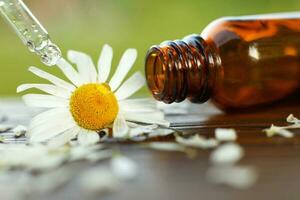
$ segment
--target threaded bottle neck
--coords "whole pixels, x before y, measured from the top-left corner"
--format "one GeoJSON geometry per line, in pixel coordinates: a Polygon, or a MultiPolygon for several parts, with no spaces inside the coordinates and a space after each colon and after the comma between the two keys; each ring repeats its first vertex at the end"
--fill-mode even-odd
{"type": "Polygon", "coordinates": [[[165,103],[180,102],[187,98],[192,102],[201,103],[207,101],[210,97],[212,85],[210,78],[212,64],[209,61],[209,53],[207,50],[207,46],[204,40],[198,35],[191,35],[182,40],[170,41],[166,41],[159,45],[151,47],[147,54],[145,66],[145,70],[147,82],[149,88],[156,99],[165,103]]]}

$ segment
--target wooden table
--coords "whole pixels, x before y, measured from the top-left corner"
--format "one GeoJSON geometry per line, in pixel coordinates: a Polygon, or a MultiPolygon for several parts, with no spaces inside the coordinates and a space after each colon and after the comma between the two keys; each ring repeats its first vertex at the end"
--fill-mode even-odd
{"type": "MultiPolygon", "coordinates": [[[[156,151],[149,149],[143,149],[131,144],[117,144],[124,154],[138,163],[139,171],[139,175],[136,180],[128,183],[116,192],[108,195],[101,199],[143,200],[162,199],[166,200],[211,199],[226,199],[231,200],[235,199],[252,200],[264,199],[281,200],[286,199],[290,200],[295,199],[300,199],[300,151],[300,136],[289,139],[279,137],[267,138],[261,130],[273,123],[277,125],[283,125],[288,114],[292,113],[296,116],[300,116],[300,108],[299,99],[293,97],[293,99],[277,104],[250,112],[225,114],[209,104],[197,105],[188,105],[188,114],[174,114],[168,115],[169,119],[174,122],[174,126],[202,134],[211,135],[216,127],[226,127],[235,128],[238,133],[238,141],[245,149],[246,154],[240,163],[252,165],[259,171],[259,177],[258,181],[252,188],[245,190],[239,190],[223,186],[217,186],[208,182],[205,177],[205,173],[209,165],[208,158],[210,150],[199,150],[196,158],[192,159],[188,158],[185,154],[172,152],[156,151]]],[[[26,108],[19,101],[11,100],[4,100],[0,102],[0,113],[7,113],[8,119],[16,123],[28,123],[29,117],[36,112],[26,108]]],[[[60,190],[53,194],[49,194],[41,199],[82,199],[80,193],[72,186],[65,190],[60,190]]],[[[298,130],[293,132],[300,133],[298,130]]]]}

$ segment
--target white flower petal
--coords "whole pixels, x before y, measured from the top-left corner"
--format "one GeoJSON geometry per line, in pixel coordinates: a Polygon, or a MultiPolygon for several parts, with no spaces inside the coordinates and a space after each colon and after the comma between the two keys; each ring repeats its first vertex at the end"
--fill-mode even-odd
{"type": "Polygon", "coordinates": [[[106,82],[108,78],[111,69],[111,65],[113,56],[113,49],[109,45],[105,44],[102,49],[101,54],[98,61],[98,81],[101,83],[106,82]]]}
{"type": "Polygon", "coordinates": [[[98,161],[107,159],[112,157],[113,152],[110,150],[103,150],[99,151],[96,151],[92,152],[87,155],[86,155],[84,159],[89,161],[92,162],[96,162],[98,161]]]}
{"type": "Polygon", "coordinates": [[[67,109],[69,108],[62,108],[58,107],[60,108],[53,108],[43,112],[37,115],[31,120],[29,129],[33,129],[31,128],[38,126],[39,124],[48,123],[46,122],[51,121],[57,119],[58,116],[64,116],[69,115],[67,114],[71,112],[67,109]]]}
{"type": "Polygon", "coordinates": [[[22,97],[22,98],[25,104],[32,107],[42,107],[46,108],[59,107],[68,107],[68,100],[58,97],[52,95],[34,94],[27,94],[23,96],[22,97]]]}
{"type": "Polygon", "coordinates": [[[291,114],[286,118],[287,122],[296,124],[299,123],[300,123],[300,120],[297,118],[293,116],[295,115],[291,114]]]}
{"type": "Polygon", "coordinates": [[[29,67],[29,71],[30,71],[36,75],[42,78],[47,80],[55,85],[59,86],[60,87],[64,88],[72,92],[73,91],[76,89],[75,86],[55,76],[38,68],[34,67],[29,67]]]}
{"type": "Polygon", "coordinates": [[[238,189],[247,189],[254,185],[256,182],[258,178],[258,174],[256,170],[253,167],[249,166],[221,166],[223,167],[216,166],[218,167],[213,167],[208,170],[206,175],[209,181],[216,184],[222,184],[238,189]]]}
{"type": "MultiPolygon", "coordinates": [[[[73,161],[86,160],[93,161],[102,160],[111,157],[112,153],[110,150],[105,150],[103,145],[98,145],[100,144],[88,146],[79,145],[76,143],[74,144],[70,150],[70,154],[69,161],[73,161]]],[[[95,133],[91,133],[89,134],[93,134],[95,133]]],[[[70,143],[71,145],[73,144],[71,143],[70,143]]]]}
{"type": "Polygon", "coordinates": [[[80,130],[80,128],[78,127],[74,127],[57,136],[53,138],[48,142],[48,146],[51,148],[57,148],[64,145],[68,143],[71,139],[76,138],[80,130]]]}
{"type": "Polygon", "coordinates": [[[140,72],[137,72],[133,75],[121,85],[121,86],[115,93],[116,96],[118,100],[123,100],[129,97],[135,93],[143,87],[145,83],[145,79],[144,78],[140,72]]]}
{"type": "Polygon", "coordinates": [[[125,120],[125,119],[121,113],[119,111],[119,113],[114,121],[113,126],[113,137],[118,138],[122,138],[127,137],[129,129],[129,128],[125,120]]]}
{"type": "Polygon", "coordinates": [[[29,134],[28,134],[30,138],[29,138],[31,143],[34,143],[43,142],[53,138],[54,137],[67,130],[73,128],[77,126],[75,122],[67,115],[61,115],[57,117],[57,118],[42,124],[40,124],[37,126],[30,126],[33,127],[28,130],[29,134]]]}
{"type": "Polygon", "coordinates": [[[233,129],[217,128],[215,131],[215,136],[217,140],[222,141],[235,141],[237,139],[237,135],[235,130],[233,129]]]}
{"type": "Polygon", "coordinates": [[[33,88],[35,88],[45,92],[52,95],[64,98],[69,98],[71,96],[71,92],[68,90],[55,85],[47,84],[23,84],[17,87],[17,93],[33,88]]]}
{"type": "Polygon", "coordinates": [[[153,130],[148,134],[148,137],[151,137],[149,138],[153,137],[166,136],[174,133],[174,130],[167,128],[161,128],[160,126],[160,128],[153,130]]]}
{"type": "Polygon", "coordinates": [[[212,148],[216,147],[219,143],[218,141],[212,138],[211,139],[207,139],[197,134],[193,136],[188,138],[184,138],[179,136],[176,136],[176,142],[177,142],[181,144],[186,146],[200,148],[205,149],[212,148]]]}
{"type": "Polygon", "coordinates": [[[241,159],[244,155],[244,150],[238,144],[232,143],[228,143],[222,145],[213,151],[210,156],[210,160],[213,164],[222,165],[231,165],[235,163],[241,159]]]}
{"type": "Polygon", "coordinates": [[[290,131],[285,129],[286,128],[292,128],[290,127],[294,128],[295,127],[300,128],[296,126],[298,126],[298,124],[293,125],[285,127],[279,127],[272,124],[270,128],[264,130],[264,133],[265,131],[268,137],[272,137],[276,135],[278,135],[286,138],[290,138],[294,137],[294,133],[290,131]]]}
{"type": "Polygon", "coordinates": [[[0,144],[0,162],[2,167],[9,168],[19,168],[21,167],[30,170],[46,170],[55,168],[59,166],[66,158],[65,151],[62,151],[62,149],[56,149],[55,151],[51,151],[46,147],[48,146],[40,145],[10,144],[6,144],[2,146],[0,144]]]}
{"type": "Polygon", "coordinates": [[[113,76],[109,83],[110,87],[111,87],[112,91],[115,91],[120,85],[126,76],[129,71],[132,67],[137,57],[137,53],[136,49],[127,49],[123,55],[117,68],[114,75],[113,76]]]}
{"type": "Polygon", "coordinates": [[[77,65],[78,69],[78,71],[84,83],[95,83],[97,80],[97,74],[96,69],[92,60],[91,57],[84,53],[76,51],[71,50],[69,51],[68,52],[68,59],[73,63],[77,65]]]}
{"type": "Polygon", "coordinates": [[[83,193],[90,195],[93,195],[99,197],[99,195],[104,194],[117,190],[120,186],[120,182],[116,176],[109,170],[108,169],[103,167],[104,166],[98,166],[84,172],[80,177],[80,187],[83,193]]]}
{"type": "Polygon", "coordinates": [[[74,69],[72,65],[63,58],[61,58],[56,64],[64,74],[74,85],[79,86],[83,84],[78,72],[74,69]]]}
{"type": "Polygon", "coordinates": [[[137,175],[137,166],[135,162],[128,158],[124,156],[115,156],[111,161],[111,167],[113,174],[117,175],[115,176],[122,180],[130,180],[134,179],[137,175]]]}
{"type": "Polygon", "coordinates": [[[137,127],[131,128],[130,127],[129,136],[132,137],[136,137],[146,133],[151,133],[153,130],[158,129],[159,126],[157,124],[154,124],[150,125],[145,125],[147,126],[137,125],[137,127]]]}
{"type": "Polygon", "coordinates": [[[186,148],[185,147],[181,145],[176,143],[166,142],[151,142],[146,144],[146,147],[148,147],[152,149],[164,151],[174,151],[185,152],[186,150],[186,148]]]}
{"type": "Polygon", "coordinates": [[[50,152],[49,151],[46,155],[42,156],[37,160],[32,160],[32,164],[29,164],[28,168],[30,169],[28,170],[47,170],[54,169],[58,167],[67,159],[67,155],[62,153],[54,154],[50,152]]]}
{"type": "Polygon", "coordinates": [[[73,169],[69,166],[62,166],[53,170],[47,171],[47,173],[43,173],[38,176],[34,176],[35,178],[31,177],[28,181],[28,184],[22,184],[22,188],[26,190],[27,191],[35,191],[40,194],[44,194],[54,192],[62,188],[68,184],[76,174],[76,171],[70,170],[73,169]]]}
{"type": "Polygon", "coordinates": [[[168,128],[164,128],[160,127],[156,124],[146,125],[142,125],[131,122],[127,122],[130,128],[129,135],[131,140],[138,141],[142,141],[147,139],[148,138],[158,137],[162,136],[166,136],[171,134],[174,133],[174,130],[168,128]]]}
{"type": "Polygon", "coordinates": [[[19,125],[13,129],[12,132],[13,132],[15,137],[20,137],[25,135],[27,131],[27,127],[26,127],[22,125],[19,125]]]}
{"type": "Polygon", "coordinates": [[[80,145],[87,146],[93,145],[99,142],[100,141],[100,137],[99,136],[96,132],[92,131],[84,130],[82,129],[79,133],[77,138],[80,145]]]}
{"type": "Polygon", "coordinates": [[[170,122],[164,120],[164,115],[162,112],[158,111],[157,112],[141,113],[129,113],[124,112],[125,119],[128,121],[144,123],[151,124],[156,124],[168,127],[170,126],[170,122]]]}

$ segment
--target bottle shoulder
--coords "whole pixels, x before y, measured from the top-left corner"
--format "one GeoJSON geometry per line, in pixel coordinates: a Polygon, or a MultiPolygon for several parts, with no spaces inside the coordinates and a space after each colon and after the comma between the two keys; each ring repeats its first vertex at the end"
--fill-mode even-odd
{"type": "Polygon", "coordinates": [[[204,40],[208,40],[213,41],[218,43],[218,40],[221,40],[222,42],[227,41],[231,39],[240,39],[244,41],[249,42],[255,41],[261,39],[278,35],[279,32],[285,34],[290,35],[295,33],[299,34],[300,30],[300,12],[296,12],[292,13],[281,13],[273,14],[257,15],[247,16],[227,17],[223,17],[215,20],[208,24],[204,30],[202,31],[201,36],[204,40]]]}

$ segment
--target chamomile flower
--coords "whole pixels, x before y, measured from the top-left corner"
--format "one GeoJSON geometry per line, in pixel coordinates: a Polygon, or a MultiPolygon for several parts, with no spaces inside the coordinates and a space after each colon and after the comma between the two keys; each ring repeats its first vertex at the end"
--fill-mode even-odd
{"type": "Polygon", "coordinates": [[[30,67],[29,71],[42,78],[48,80],[51,84],[25,84],[21,85],[17,88],[17,92],[21,92],[33,88],[40,90],[48,94],[27,94],[23,96],[23,100],[29,106],[47,108],[49,109],[34,117],[31,122],[28,129],[27,135],[32,143],[48,141],[55,144],[64,144],[77,137],[78,142],[82,144],[92,144],[99,141],[99,136],[97,133],[102,130],[112,129],[113,137],[122,138],[127,137],[130,131],[129,122],[148,124],[154,124],[168,126],[168,122],[164,120],[164,114],[156,108],[156,104],[154,100],[150,99],[127,99],[144,86],[145,80],[140,72],[136,72],[128,79],[123,82],[127,74],[132,67],[137,57],[137,51],[134,49],[127,49],[123,55],[116,70],[111,79],[107,82],[110,72],[113,55],[113,49],[108,45],[104,45],[96,68],[90,56],[84,53],[75,51],[68,51],[68,57],[69,61],[77,66],[76,71],[71,64],[63,58],[58,61],[57,66],[69,80],[69,82],[61,79],[53,75],[35,67],[30,67]]]}

